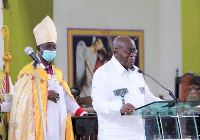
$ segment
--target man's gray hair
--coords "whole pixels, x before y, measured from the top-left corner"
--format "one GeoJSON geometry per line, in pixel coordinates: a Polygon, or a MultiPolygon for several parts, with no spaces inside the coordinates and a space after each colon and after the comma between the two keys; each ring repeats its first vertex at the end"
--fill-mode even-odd
{"type": "Polygon", "coordinates": [[[130,37],[126,36],[118,36],[114,39],[113,44],[113,48],[114,50],[117,46],[117,44],[118,44],[124,40],[125,39],[129,39],[127,38],[131,39],[131,41],[135,46],[135,43],[130,37]]]}

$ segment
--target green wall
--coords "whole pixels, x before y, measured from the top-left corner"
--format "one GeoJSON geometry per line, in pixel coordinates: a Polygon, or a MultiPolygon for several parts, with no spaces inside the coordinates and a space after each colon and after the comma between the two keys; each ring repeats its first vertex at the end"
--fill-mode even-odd
{"type": "Polygon", "coordinates": [[[181,9],[182,27],[182,60],[183,68],[182,72],[184,73],[188,72],[192,72],[196,74],[196,75],[200,75],[200,0],[181,0],[181,9]]]}
{"type": "MultiPolygon", "coordinates": [[[[47,15],[49,15],[52,19],[53,17],[53,0],[7,0],[8,8],[9,9],[3,9],[3,24],[8,26],[10,32],[9,51],[10,54],[12,58],[10,62],[10,75],[13,83],[14,83],[16,79],[18,74],[22,68],[32,60],[30,57],[25,54],[24,49],[25,47],[29,46],[33,48],[35,53],[36,51],[36,45],[35,38],[33,32],[33,28],[47,15]]],[[[6,39],[4,43],[6,47],[6,39]]]]}

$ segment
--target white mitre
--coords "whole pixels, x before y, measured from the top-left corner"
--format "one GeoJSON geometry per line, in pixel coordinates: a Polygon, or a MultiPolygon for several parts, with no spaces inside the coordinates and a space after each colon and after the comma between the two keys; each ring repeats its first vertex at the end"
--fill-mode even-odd
{"type": "Polygon", "coordinates": [[[55,42],[57,42],[57,33],[55,25],[51,18],[48,16],[47,16],[34,28],[33,33],[34,33],[37,45],[38,46],[44,43],[51,42],[57,43],[55,42]]]}

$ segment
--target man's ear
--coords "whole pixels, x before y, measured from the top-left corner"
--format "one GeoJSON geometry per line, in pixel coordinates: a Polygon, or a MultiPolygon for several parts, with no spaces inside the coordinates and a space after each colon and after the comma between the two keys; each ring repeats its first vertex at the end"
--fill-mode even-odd
{"type": "Polygon", "coordinates": [[[118,53],[117,49],[113,49],[113,54],[115,55],[119,54],[118,53]]]}
{"type": "Polygon", "coordinates": [[[115,54],[117,50],[115,49],[113,49],[113,54],[115,54]]]}

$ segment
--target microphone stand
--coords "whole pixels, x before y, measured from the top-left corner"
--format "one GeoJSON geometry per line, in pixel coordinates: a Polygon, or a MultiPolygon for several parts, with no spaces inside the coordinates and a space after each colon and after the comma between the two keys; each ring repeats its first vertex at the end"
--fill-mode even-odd
{"type": "Polygon", "coordinates": [[[175,96],[169,89],[168,92],[169,90],[169,95],[177,102],[179,102],[179,99],[175,97],[175,96]]]}
{"type": "Polygon", "coordinates": [[[179,102],[179,99],[175,97],[175,96],[170,90],[166,88],[162,85],[156,80],[152,77],[149,75],[145,73],[140,70],[140,71],[137,72],[142,73],[150,77],[151,78],[158,84],[166,90],[169,91],[169,95],[175,100],[173,101],[179,102]]]}
{"type": "Polygon", "coordinates": [[[43,112],[42,105],[41,97],[40,94],[41,96],[40,92],[38,79],[37,68],[37,63],[35,60],[33,64],[34,67],[36,80],[37,90],[39,101],[40,111],[40,115],[42,120],[42,124],[43,132],[44,140],[46,140],[46,132],[44,122],[43,112]]]}

